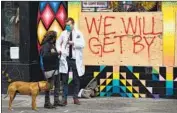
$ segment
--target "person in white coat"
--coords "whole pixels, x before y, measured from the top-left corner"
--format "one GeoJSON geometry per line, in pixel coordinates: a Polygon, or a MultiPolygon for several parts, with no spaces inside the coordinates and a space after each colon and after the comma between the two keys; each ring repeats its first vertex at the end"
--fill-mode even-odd
{"type": "Polygon", "coordinates": [[[63,99],[61,105],[62,106],[68,105],[67,104],[68,86],[69,71],[72,71],[73,75],[74,91],[73,100],[74,98],[74,104],[80,105],[80,101],[78,99],[78,95],[80,88],[80,76],[84,75],[83,56],[83,51],[85,44],[84,38],[82,33],[78,30],[74,29],[74,19],[72,18],[68,18],[66,21],[66,25],[65,30],[61,33],[60,37],[56,40],[56,48],[59,53],[60,54],[61,54],[59,65],[59,70],[61,74],[63,86],[63,99]]]}

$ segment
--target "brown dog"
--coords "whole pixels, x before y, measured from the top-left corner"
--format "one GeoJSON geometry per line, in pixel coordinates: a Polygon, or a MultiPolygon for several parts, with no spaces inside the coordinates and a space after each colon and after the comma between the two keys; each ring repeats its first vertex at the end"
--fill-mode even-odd
{"type": "Polygon", "coordinates": [[[23,95],[31,95],[32,97],[32,108],[33,110],[37,110],[36,103],[36,98],[40,91],[46,91],[50,89],[49,87],[49,83],[46,81],[33,82],[29,82],[15,81],[17,82],[12,82],[8,87],[7,96],[3,98],[5,98],[9,95],[10,96],[9,103],[9,110],[12,110],[12,102],[14,99],[16,95],[16,93],[19,93],[23,95]]]}

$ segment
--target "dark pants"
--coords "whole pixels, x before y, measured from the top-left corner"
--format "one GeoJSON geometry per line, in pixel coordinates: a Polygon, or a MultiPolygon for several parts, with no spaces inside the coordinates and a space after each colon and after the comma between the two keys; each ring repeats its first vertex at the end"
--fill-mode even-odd
{"type": "MultiPolygon", "coordinates": [[[[59,76],[58,75],[54,75],[53,77],[47,79],[49,83],[53,86],[54,85],[55,86],[54,91],[54,102],[60,101],[59,100],[59,76]]],[[[45,94],[45,103],[50,103],[50,91],[46,91],[45,94]]]]}
{"type": "Polygon", "coordinates": [[[64,99],[67,99],[68,93],[68,85],[69,73],[70,69],[72,69],[73,75],[73,81],[74,89],[73,98],[76,99],[78,98],[78,94],[80,89],[80,79],[77,71],[76,64],[75,60],[67,58],[68,68],[68,73],[66,74],[61,74],[62,76],[63,90],[63,95],[64,99]]]}

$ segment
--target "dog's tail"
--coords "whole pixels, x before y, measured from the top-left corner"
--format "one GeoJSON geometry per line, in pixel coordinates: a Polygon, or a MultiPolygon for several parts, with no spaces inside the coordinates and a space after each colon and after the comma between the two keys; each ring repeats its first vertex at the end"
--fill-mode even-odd
{"type": "MultiPolygon", "coordinates": [[[[10,78],[8,73],[5,73],[5,71],[2,71],[2,73],[7,79],[7,81],[9,84],[13,82],[11,78],[10,78]]],[[[6,95],[4,98],[4,99],[8,97],[8,89],[6,95]]]]}
{"type": "Polygon", "coordinates": [[[13,82],[11,78],[10,78],[8,73],[5,73],[5,71],[2,71],[2,74],[7,78],[7,82],[10,83],[12,83],[13,82]]]}

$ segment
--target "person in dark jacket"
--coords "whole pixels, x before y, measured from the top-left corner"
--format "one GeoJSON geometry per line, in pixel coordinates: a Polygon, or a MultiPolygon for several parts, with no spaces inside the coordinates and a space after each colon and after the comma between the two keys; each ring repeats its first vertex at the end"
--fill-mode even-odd
{"type": "Polygon", "coordinates": [[[46,91],[45,94],[45,101],[44,108],[56,108],[54,107],[59,106],[59,74],[58,69],[59,64],[58,53],[56,50],[55,46],[56,36],[57,38],[57,33],[54,31],[51,31],[47,32],[42,41],[40,54],[41,56],[43,65],[42,66],[43,71],[46,78],[51,85],[51,90],[53,86],[53,83],[55,87],[54,92],[54,105],[51,104],[50,99],[50,91],[46,91]]]}

